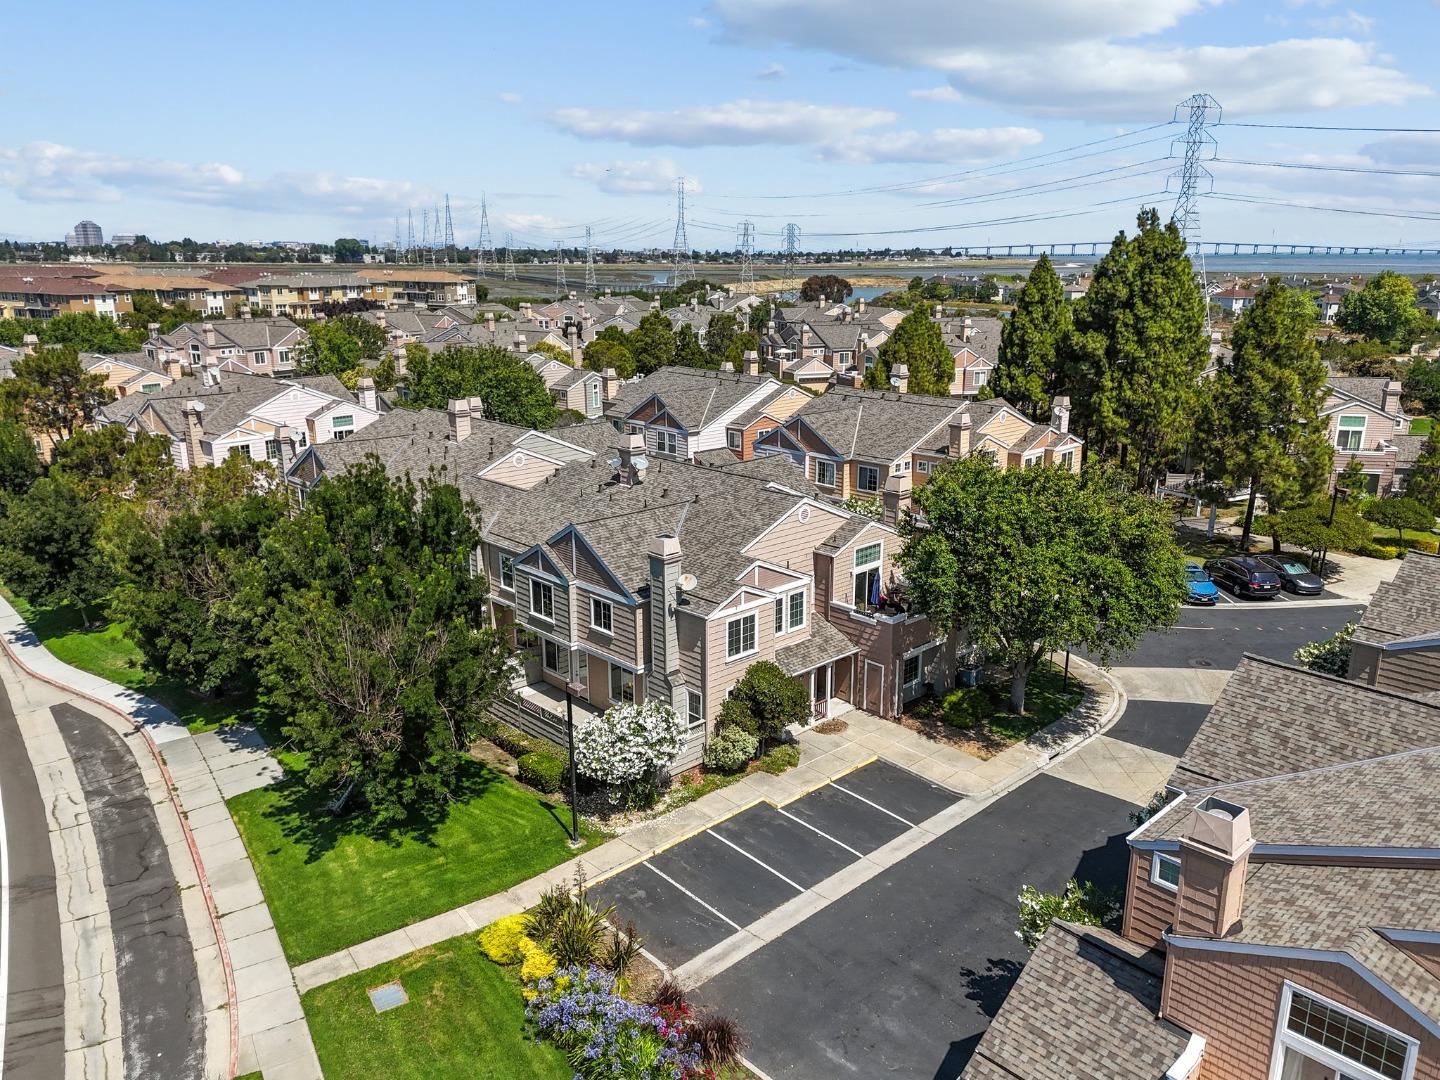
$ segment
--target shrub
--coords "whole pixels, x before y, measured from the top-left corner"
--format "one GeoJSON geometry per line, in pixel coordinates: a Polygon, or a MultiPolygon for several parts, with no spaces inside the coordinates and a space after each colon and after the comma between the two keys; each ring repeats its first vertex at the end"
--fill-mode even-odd
{"type": "Polygon", "coordinates": [[[567,763],[560,755],[541,751],[532,751],[522,755],[517,759],[518,779],[538,791],[549,794],[560,792],[567,763]]]}
{"type": "Polygon", "coordinates": [[[490,959],[498,964],[507,965],[518,963],[524,959],[526,947],[532,944],[527,936],[528,918],[522,914],[503,917],[483,928],[479,935],[480,947],[490,959]]]}
{"type": "Polygon", "coordinates": [[[517,758],[529,753],[547,753],[553,755],[559,753],[556,744],[544,739],[532,736],[505,722],[489,718],[481,724],[479,734],[508,753],[517,758]]]}
{"type": "Polygon", "coordinates": [[[1119,913],[1120,907],[1113,893],[1101,889],[1092,882],[1080,883],[1071,878],[1063,893],[1047,894],[1030,885],[1023,886],[1019,895],[1019,928],[1016,933],[1030,951],[1034,950],[1052,922],[1057,919],[1087,925],[1100,925],[1107,919],[1112,919],[1119,913]]]}
{"type": "Polygon", "coordinates": [[[1407,537],[1405,543],[1408,548],[1425,553],[1432,554],[1440,553],[1440,541],[1433,537],[1407,537]]]}
{"type": "Polygon", "coordinates": [[[561,914],[546,940],[552,954],[562,966],[588,965],[596,961],[605,943],[609,916],[613,911],[613,906],[602,910],[596,910],[579,897],[561,914]]]}
{"type": "Polygon", "coordinates": [[[613,706],[602,715],[576,724],[575,739],[575,760],[578,773],[622,790],[627,805],[654,798],[658,774],[674,760],[683,746],[683,723],[674,710],[653,699],[638,704],[630,703],[613,706]]]}
{"type": "Polygon", "coordinates": [[[737,1023],[729,1016],[705,1014],[691,1021],[689,1026],[690,1034],[707,1065],[721,1067],[735,1064],[745,1049],[745,1040],[737,1023]]]}
{"type": "Polygon", "coordinates": [[[959,687],[946,695],[942,704],[942,718],[947,725],[959,728],[967,728],[977,725],[989,716],[993,710],[989,695],[982,687],[959,687]]]}
{"type": "Polygon", "coordinates": [[[734,772],[744,767],[755,755],[758,748],[758,739],[750,733],[737,726],[728,726],[720,729],[711,741],[705,752],[705,763],[708,767],[726,772],[734,772]]]}
{"type": "Polygon", "coordinates": [[[1294,654],[1295,661],[1303,667],[1314,671],[1339,677],[1347,677],[1351,652],[1351,639],[1357,626],[1355,621],[1345,625],[1330,638],[1301,646],[1294,654]]]}
{"type": "Polygon", "coordinates": [[[627,983],[629,974],[643,947],[644,943],[633,922],[628,922],[623,931],[617,929],[613,932],[602,958],[603,966],[616,977],[617,984],[623,986],[627,983]]]}
{"type": "Polygon", "coordinates": [[[688,1009],[688,998],[682,985],[666,975],[652,989],[648,997],[648,1003],[657,1007],[684,1011],[688,1009]]]}
{"type": "Polygon", "coordinates": [[[798,747],[792,744],[786,744],[775,748],[760,759],[759,767],[762,771],[774,775],[778,775],[799,765],[800,761],[800,751],[798,747]]]}
{"type": "Polygon", "coordinates": [[[762,743],[776,738],[791,724],[808,722],[811,714],[810,696],[805,686],[785,673],[779,666],[770,661],[759,661],[750,665],[741,679],[732,689],[721,711],[721,723],[733,723],[758,738],[762,743]]]}
{"type": "Polygon", "coordinates": [[[553,974],[557,967],[556,959],[541,945],[534,942],[527,938],[524,956],[520,969],[520,978],[526,983],[538,981],[553,974]]]}
{"type": "Polygon", "coordinates": [[[1404,549],[1395,546],[1378,544],[1373,542],[1366,542],[1355,546],[1354,553],[1363,557],[1385,560],[1403,557],[1404,549]]]}
{"type": "Polygon", "coordinates": [[[527,933],[538,941],[547,941],[551,939],[555,927],[568,909],[577,901],[568,886],[556,885],[542,892],[539,900],[528,916],[527,933]]]}

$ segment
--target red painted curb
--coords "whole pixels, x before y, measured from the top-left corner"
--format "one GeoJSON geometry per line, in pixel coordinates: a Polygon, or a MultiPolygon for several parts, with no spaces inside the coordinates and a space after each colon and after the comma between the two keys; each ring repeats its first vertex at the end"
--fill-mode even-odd
{"type": "Polygon", "coordinates": [[[226,983],[230,1033],[229,1076],[235,1076],[238,1069],[238,1008],[233,970],[218,911],[198,849],[184,811],[179,802],[171,776],[158,748],[148,731],[129,714],[114,704],[60,682],[33,669],[18,656],[12,643],[7,639],[3,643],[10,660],[32,677],[74,696],[82,698],[98,706],[108,709],[128,722],[142,735],[165,782],[168,797],[175,811],[190,850],[215,935],[226,983]]]}

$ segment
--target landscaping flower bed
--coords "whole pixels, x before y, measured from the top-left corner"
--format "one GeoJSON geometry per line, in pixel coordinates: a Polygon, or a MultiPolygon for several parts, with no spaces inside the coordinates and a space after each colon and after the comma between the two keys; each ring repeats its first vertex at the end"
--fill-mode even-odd
{"type": "Polygon", "coordinates": [[[946,743],[982,759],[988,759],[1067,715],[1079,705],[1084,696],[1084,685],[1072,674],[1067,688],[1064,684],[1063,673],[1056,665],[1047,662],[1038,666],[1029,677],[1026,695],[1027,712],[1021,716],[1009,710],[1008,685],[994,684],[958,688],[943,697],[928,697],[912,703],[896,721],[902,725],[936,741],[946,743]]]}

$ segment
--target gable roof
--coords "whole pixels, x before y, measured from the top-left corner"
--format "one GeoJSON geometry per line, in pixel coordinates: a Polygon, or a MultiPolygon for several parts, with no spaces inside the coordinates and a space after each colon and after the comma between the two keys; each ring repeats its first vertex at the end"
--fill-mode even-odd
{"type": "Polygon", "coordinates": [[[1353,640],[1382,645],[1387,642],[1440,634],[1440,557],[1412,550],[1400,564],[1394,579],[1380,584],[1365,611],[1359,619],[1353,640]]]}
{"type": "Polygon", "coordinates": [[[888,463],[911,451],[938,429],[947,425],[962,408],[963,404],[955,399],[836,387],[806,403],[792,418],[802,420],[843,458],[888,463]]]}
{"type": "Polygon", "coordinates": [[[688,432],[696,433],[758,392],[768,388],[779,393],[784,385],[768,375],[753,376],[740,373],[667,366],[641,379],[623,386],[615,398],[605,404],[605,415],[616,418],[628,417],[653,397],[663,402],[665,408],[688,432]]]}

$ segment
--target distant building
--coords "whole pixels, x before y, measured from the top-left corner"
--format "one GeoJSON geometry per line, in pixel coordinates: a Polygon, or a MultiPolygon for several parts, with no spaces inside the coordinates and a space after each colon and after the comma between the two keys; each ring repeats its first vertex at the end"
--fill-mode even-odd
{"type": "Polygon", "coordinates": [[[110,243],[114,246],[122,246],[131,245],[135,243],[137,239],[137,234],[112,234],[110,243]]]}
{"type": "Polygon", "coordinates": [[[101,246],[105,243],[101,227],[93,221],[87,220],[81,220],[74,228],[73,232],[66,237],[68,246],[89,247],[101,246]]]}

